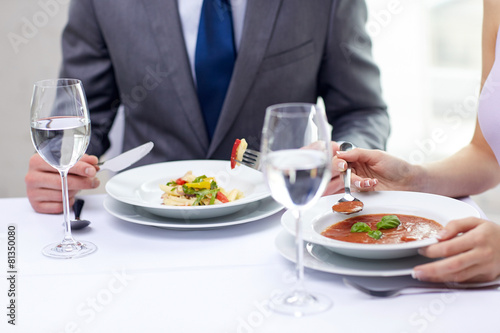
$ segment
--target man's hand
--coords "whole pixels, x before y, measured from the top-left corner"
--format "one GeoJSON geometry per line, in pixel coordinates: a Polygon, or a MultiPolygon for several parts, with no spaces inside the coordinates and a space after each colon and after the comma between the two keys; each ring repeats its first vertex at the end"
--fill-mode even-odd
{"type": "MultiPolygon", "coordinates": [[[[331,173],[332,173],[330,182],[327,185],[327,187],[323,195],[329,195],[333,194],[340,193],[344,190],[344,185],[342,177],[340,177],[340,172],[344,170],[339,170],[338,165],[332,165],[331,169],[331,173]]],[[[334,163],[337,162],[336,153],[339,149],[339,144],[332,140],[331,144],[333,160],[334,163]]]]}
{"type": "MultiPolygon", "coordinates": [[[[44,161],[40,155],[36,154],[31,157],[29,164],[29,168],[25,177],[26,189],[28,198],[34,210],[40,213],[61,213],[63,210],[62,200],[61,179],[59,172],[44,161]]],[[[97,166],[98,160],[96,156],[84,155],[70,170],[68,176],[68,188],[70,205],[73,204],[75,196],[79,190],[97,188],[100,184],[99,179],[95,177],[99,167],[97,166]]]]}

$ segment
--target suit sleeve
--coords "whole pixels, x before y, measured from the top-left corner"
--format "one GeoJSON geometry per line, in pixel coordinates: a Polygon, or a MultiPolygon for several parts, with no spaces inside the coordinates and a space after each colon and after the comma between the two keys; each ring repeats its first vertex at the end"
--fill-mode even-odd
{"type": "Polygon", "coordinates": [[[380,73],[378,68],[373,61],[371,51],[371,41],[365,29],[367,17],[367,9],[364,0],[335,0],[330,19],[329,36],[325,49],[320,72],[319,84],[320,94],[324,100],[328,119],[333,128],[333,140],[352,141],[356,146],[366,148],[385,149],[390,130],[389,118],[386,106],[381,96],[380,73]]]}
{"type": "Polygon", "coordinates": [[[95,14],[92,0],[72,0],[70,5],[68,21],[62,36],[62,49],[63,59],[60,77],[67,77],[80,79],[84,87],[90,112],[91,124],[91,139],[87,153],[100,156],[110,147],[108,135],[120,104],[118,89],[116,85],[114,72],[110,57],[95,14]]]}

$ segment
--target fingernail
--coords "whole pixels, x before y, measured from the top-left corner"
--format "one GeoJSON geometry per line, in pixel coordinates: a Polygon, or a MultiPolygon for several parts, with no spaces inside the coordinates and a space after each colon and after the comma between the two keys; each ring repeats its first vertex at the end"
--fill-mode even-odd
{"type": "Polygon", "coordinates": [[[98,178],[94,178],[92,181],[92,187],[95,188],[99,187],[100,183],[100,180],[98,178]]]}
{"type": "Polygon", "coordinates": [[[85,174],[90,175],[96,174],[95,173],[94,171],[96,170],[93,168],[89,168],[91,167],[85,169],[85,174]]]}
{"type": "Polygon", "coordinates": [[[441,239],[446,238],[449,234],[449,232],[445,229],[444,229],[440,231],[436,236],[437,239],[441,239]]]}
{"type": "Polygon", "coordinates": [[[423,270],[419,269],[413,269],[411,274],[412,278],[421,281],[425,281],[428,279],[425,272],[423,270]]]}
{"type": "Polygon", "coordinates": [[[378,180],[376,179],[373,180],[373,185],[377,185],[378,184],[378,180]]]}
{"type": "Polygon", "coordinates": [[[370,185],[370,181],[369,180],[365,180],[364,185],[365,183],[365,186],[369,187],[370,185]]]}
{"type": "Polygon", "coordinates": [[[413,279],[420,280],[424,277],[424,275],[422,271],[418,270],[412,270],[412,271],[411,275],[413,279]]]}
{"type": "Polygon", "coordinates": [[[343,171],[344,170],[346,169],[346,163],[344,162],[339,162],[338,165],[339,170],[343,171]]]}
{"type": "Polygon", "coordinates": [[[355,186],[359,188],[361,188],[361,182],[359,181],[355,181],[355,186]]]}

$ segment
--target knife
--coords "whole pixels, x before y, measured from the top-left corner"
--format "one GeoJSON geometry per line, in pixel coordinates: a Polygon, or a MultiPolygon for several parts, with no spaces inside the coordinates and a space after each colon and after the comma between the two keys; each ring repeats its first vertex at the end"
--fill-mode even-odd
{"type": "Polygon", "coordinates": [[[111,171],[116,172],[120,171],[128,167],[141,159],[151,151],[154,145],[151,141],[142,145],[127,151],[110,159],[103,162],[97,163],[101,170],[106,169],[111,171]]]}

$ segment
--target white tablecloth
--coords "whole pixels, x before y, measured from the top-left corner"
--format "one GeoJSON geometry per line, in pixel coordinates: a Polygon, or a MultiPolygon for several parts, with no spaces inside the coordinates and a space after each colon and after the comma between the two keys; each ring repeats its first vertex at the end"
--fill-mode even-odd
{"type": "MultiPolygon", "coordinates": [[[[333,300],[334,305],[329,311],[316,315],[297,318],[271,313],[266,306],[269,296],[293,286],[294,265],[280,256],[274,245],[275,238],[281,230],[279,213],[263,220],[219,229],[196,231],[177,231],[139,225],[122,221],[108,214],[102,207],[104,195],[85,196],[84,217],[92,221],[91,227],[74,233],[75,238],[94,242],[99,250],[90,256],[74,260],[57,260],[44,257],[40,251],[45,245],[62,239],[62,216],[35,214],[26,198],[0,199],[0,260],[1,264],[0,301],[1,307],[0,332],[240,332],[244,333],[275,332],[500,332],[500,291],[479,291],[413,295],[384,299],[372,298],[344,285],[342,276],[306,269],[306,284],[308,289],[321,292],[333,300]],[[15,297],[7,295],[10,288],[7,248],[8,225],[16,225],[16,274],[15,297]],[[9,325],[9,301],[15,299],[16,326],[9,325]]],[[[401,283],[410,278],[384,278],[383,283],[401,283]]]]}

